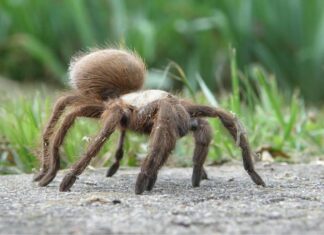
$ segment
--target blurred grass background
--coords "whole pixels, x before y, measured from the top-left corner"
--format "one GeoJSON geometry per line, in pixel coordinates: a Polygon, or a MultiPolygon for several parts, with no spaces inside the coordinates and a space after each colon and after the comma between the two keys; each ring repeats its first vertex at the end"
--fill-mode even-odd
{"type": "MultiPolygon", "coordinates": [[[[49,115],[53,101],[61,89],[68,88],[66,71],[70,57],[78,51],[94,47],[123,46],[136,50],[145,60],[150,68],[146,87],[173,90],[200,103],[220,105],[235,112],[245,124],[254,149],[264,149],[275,159],[288,161],[309,160],[315,157],[323,157],[323,146],[324,124],[323,120],[324,82],[323,76],[324,64],[324,2],[320,0],[216,0],[176,0],[172,1],[116,0],[61,0],[53,1],[31,0],[1,0],[0,5],[0,77],[1,95],[0,120],[0,173],[30,171],[38,165],[35,157],[41,131],[49,115]],[[13,86],[7,79],[15,81],[13,86]]],[[[67,166],[79,156],[86,145],[85,136],[94,135],[100,126],[91,120],[80,120],[70,133],[62,150],[63,167],[67,166]]],[[[215,136],[209,156],[210,164],[239,156],[233,143],[221,128],[217,120],[211,120],[215,136]]],[[[146,151],[146,138],[130,134],[126,147],[128,154],[123,163],[135,166],[146,151]]],[[[185,137],[174,151],[173,165],[190,165],[192,140],[185,137]]],[[[109,163],[116,141],[114,137],[92,164],[96,166],[101,166],[109,163]]]]}

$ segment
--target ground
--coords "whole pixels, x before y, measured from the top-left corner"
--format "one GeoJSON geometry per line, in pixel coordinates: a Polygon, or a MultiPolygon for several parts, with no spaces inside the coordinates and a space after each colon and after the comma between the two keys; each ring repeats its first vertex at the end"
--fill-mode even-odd
{"type": "Polygon", "coordinates": [[[152,191],[139,196],[134,194],[134,183],[139,169],[122,169],[113,178],[105,178],[105,169],[93,170],[89,169],[79,178],[69,193],[58,193],[58,186],[64,172],[61,173],[49,187],[41,188],[32,182],[32,175],[0,176],[0,234],[154,234],[324,234],[324,165],[319,163],[294,165],[280,164],[263,164],[257,165],[257,170],[264,178],[267,184],[266,188],[254,185],[240,164],[231,164],[218,167],[206,167],[210,179],[203,182],[200,188],[192,188],[190,179],[191,175],[191,168],[162,168],[156,186],[152,191]]]}

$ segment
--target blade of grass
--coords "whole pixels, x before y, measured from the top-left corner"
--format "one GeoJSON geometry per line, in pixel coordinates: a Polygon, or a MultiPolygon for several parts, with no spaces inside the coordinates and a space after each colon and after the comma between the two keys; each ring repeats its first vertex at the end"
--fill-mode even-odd
{"type": "Polygon", "coordinates": [[[64,77],[65,71],[64,67],[59,60],[51,50],[50,48],[49,48],[44,44],[36,38],[30,35],[24,34],[20,34],[22,35],[16,35],[12,40],[12,45],[14,46],[18,46],[25,50],[27,52],[33,57],[35,58],[46,67],[48,67],[51,71],[51,72],[55,74],[58,79],[62,81],[64,77]]]}
{"type": "Polygon", "coordinates": [[[172,68],[176,69],[177,73],[178,71],[179,76],[171,76],[171,78],[175,78],[182,82],[188,90],[192,99],[195,101],[196,101],[195,92],[185,74],[185,73],[181,67],[176,63],[172,61],[171,61],[166,68],[167,68],[166,71],[168,71],[172,68]]]}
{"type": "Polygon", "coordinates": [[[204,95],[209,102],[212,106],[217,107],[219,106],[217,101],[213,94],[212,93],[203,80],[200,74],[198,72],[196,75],[196,78],[201,89],[204,95]]]}
{"type": "Polygon", "coordinates": [[[265,91],[268,98],[269,98],[270,104],[272,108],[274,113],[275,113],[276,117],[280,124],[283,129],[285,129],[286,124],[284,120],[283,114],[280,108],[280,106],[277,99],[279,97],[276,97],[269,83],[266,79],[264,72],[258,67],[254,67],[254,71],[253,71],[257,79],[260,83],[261,88],[265,91]]]}
{"type": "MultiPolygon", "coordinates": [[[[298,114],[299,112],[299,105],[297,101],[297,97],[298,97],[297,93],[295,93],[292,98],[290,108],[290,117],[285,127],[283,136],[282,141],[279,145],[278,148],[282,148],[286,140],[291,138],[290,137],[290,136],[293,129],[296,123],[298,114]]],[[[293,136],[292,138],[294,138],[293,136]]]]}
{"type": "Polygon", "coordinates": [[[237,70],[238,71],[236,59],[236,51],[235,49],[230,47],[230,60],[231,76],[232,88],[231,107],[232,111],[239,115],[240,113],[240,92],[238,74],[237,70]]]}
{"type": "Polygon", "coordinates": [[[74,24],[78,31],[82,39],[84,45],[88,46],[87,47],[95,45],[96,40],[95,37],[95,33],[94,33],[90,18],[88,14],[89,12],[87,9],[86,1],[80,0],[69,0],[70,6],[73,10],[72,16],[74,20],[74,24]]]}

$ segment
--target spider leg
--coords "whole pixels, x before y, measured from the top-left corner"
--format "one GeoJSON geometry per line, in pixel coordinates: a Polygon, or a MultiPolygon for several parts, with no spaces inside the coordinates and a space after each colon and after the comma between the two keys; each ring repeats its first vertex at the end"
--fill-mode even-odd
{"type": "Polygon", "coordinates": [[[104,126],[100,133],[96,137],[92,143],[89,146],[85,154],[77,163],[73,165],[69,173],[65,175],[60,185],[60,191],[68,191],[72,186],[76,180],[79,175],[84,171],[90,162],[92,158],[96,156],[105,142],[115,130],[118,125],[123,117],[124,113],[120,105],[116,104],[111,107],[103,113],[104,121],[104,126]]]}
{"type": "MultiPolygon", "coordinates": [[[[172,121],[173,119],[176,123],[176,129],[177,137],[182,137],[186,135],[189,132],[190,128],[190,117],[185,109],[180,103],[176,102],[176,103],[171,101],[171,102],[173,109],[173,114],[172,121]]],[[[154,173],[149,179],[148,184],[146,189],[147,191],[151,191],[153,188],[157,179],[157,171],[155,175],[154,173]]]]}
{"type": "Polygon", "coordinates": [[[244,168],[247,172],[252,180],[255,184],[265,186],[265,183],[255,170],[254,167],[252,157],[252,153],[247,136],[242,129],[240,122],[237,120],[236,116],[231,113],[221,109],[208,106],[200,105],[195,105],[184,102],[182,103],[192,118],[193,117],[218,117],[221,121],[224,126],[229,132],[233,138],[236,142],[236,143],[241,149],[244,168]]]}
{"type": "Polygon", "coordinates": [[[167,101],[161,101],[154,125],[150,136],[150,140],[149,151],[148,155],[144,161],[142,165],[141,170],[137,178],[135,189],[135,193],[139,194],[143,193],[145,189],[150,190],[152,189],[157,178],[158,171],[166,161],[169,155],[175,146],[178,134],[177,129],[176,117],[174,113],[175,112],[171,104],[167,101]]]}
{"type": "Polygon", "coordinates": [[[66,95],[61,97],[60,97],[56,102],[54,106],[52,114],[45,128],[45,130],[42,137],[42,143],[41,164],[41,170],[35,175],[33,179],[34,181],[38,181],[45,175],[48,170],[50,162],[49,160],[48,153],[50,138],[54,132],[54,130],[55,126],[63,113],[66,107],[71,105],[75,102],[80,99],[80,96],[76,95],[66,95]]]}
{"type": "Polygon", "coordinates": [[[103,111],[104,105],[85,105],[77,107],[72,111],[66,115],[60,127],[57,131],[50,146],[49,156],[50,158],[49,162],[50,162],[48,170],[44,176],[40,179],[39,186],[45,186],[49,184],[55,177],[60,167],[60,162],[59,147],[61,146],[68,131],[74,123],[77,117],[84,117],[99,118],[103,111]]]}
{"type": "Polygon", "coordinates": [[[201,181],[202,180],[208,180],[208,176],[206,171],[204,167],[202,167],[201,181]]]}
{"type": "Polygon", "coordinates": [[[198,187],[200,184],[201,179],[207,179],[207,175],[203,167],[203,165],[206,159],[208,153],[209,147],[209,145],[212,139],[212,130],[207,120],[201,119],[197,119],[197,124],[195,130],[194,129],[193,134],[195,141],[195,146],[193,158],[193,164],[192,185],[194,187],[198,187]]]}
{"type": "Polygon", "coordinates": [[[123,152],[123,147],[125,139],[126,131],[124,130],[122,130],[120,136],[117,149],[115,153],[115,161],[108,170],[106,174],[107,177],[111,177],[116,173],[119,168],[120,164],[120,160],[123,158],[124,150],[123,152]]]}

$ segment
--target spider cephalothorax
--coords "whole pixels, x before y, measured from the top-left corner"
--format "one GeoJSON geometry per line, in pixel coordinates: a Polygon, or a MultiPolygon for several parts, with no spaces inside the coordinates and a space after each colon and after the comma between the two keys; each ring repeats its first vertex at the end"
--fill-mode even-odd
{"type": "Polygon", "coordinates": [[[150,90],[135,92],[130,92],[141,87],[144,81],[145,67],[140,58],[132,53],[122,50],[107,49],[93,52],[75,59],[70,68],[70,75],[75,85],[74,93],[64,96],[57,101],[52,115],[43,135],[43,145],[42,166],[41,170],[34,178],[42,186],[49,184],[55,177],[60,165],[59,148],[62,143],[67,132],[77,117],[86,117],[102,119],[103,125],[99,134],[95,137],[82,157],[77,163],[73,165],[69,173],[64,177],[60,186],[60,191],[68,191],[76,180],[77,176],[81,174],[95,156],[112,133],[118,128],[121,132],[120,138],[115,156],[116,160],[107,172],[107,176],[112,176],[118,169],[120,161],[123,155],[123,146],[126,130],[150,135],[149,152],[142,164],[141,169],[136,182],[135,193],[139,194],[152,189],[157,178],[158,171],[163,165],[174,148],[178,139],[192,131],[195,141],[195,146],[193,160],[192,186],[199,186],[201,179],[208,178],[203,166],[206,159],[210,142],[212,138],[212,129],[204,117],[218,117],[242,150],[244,167],[254,182],[259,185],[266,185],[254,169],[251,150],[245,133],[241,131],[241,126],[234,115],[221,109],[202,105],[197,105],[179,98],[167,92],[159,90],[150,90]],[[67,106],[74,107],[64,118],[60,127],[55,131],[54,127],[67,106]]]}

